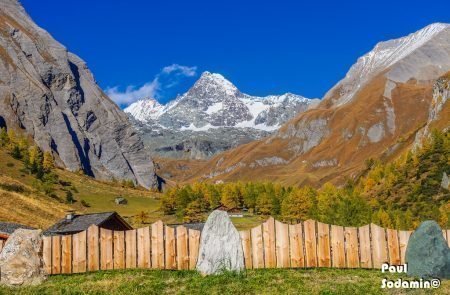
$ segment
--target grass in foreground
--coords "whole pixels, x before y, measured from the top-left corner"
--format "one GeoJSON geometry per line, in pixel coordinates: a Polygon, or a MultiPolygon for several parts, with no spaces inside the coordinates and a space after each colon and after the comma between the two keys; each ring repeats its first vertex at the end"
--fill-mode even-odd
{"type": "Polygon", "coordinates": [[[110,271],[66,276],[67,275],[53,276],[41,286],[13,289],[0,287],[0,294],[141,294],[277,294],[365,294],[450,294],[450,281],[444,281],[439,289],[431,290],[414,290],[380,289],[382,278],[394,279],[399,278],[399,275],[390,274],[386,275],[377,270],[302,269],[270,269],[268,270],[251,270],[241,274],[228,273],[222,275],[203,277],[195,271],[166,271],[144,270],[110,271]]]}

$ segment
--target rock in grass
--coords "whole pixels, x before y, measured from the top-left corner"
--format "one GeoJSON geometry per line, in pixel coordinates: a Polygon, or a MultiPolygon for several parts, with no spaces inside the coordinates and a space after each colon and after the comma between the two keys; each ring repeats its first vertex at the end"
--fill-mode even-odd
{"type": "Polygon", "coordinates": [[[10,286],[37,285],[43,282],[46,278],[46,274],[43,268],[42,249],[42,230],[36,230],[18,229],[10,236],[0,254],[0,283],[10,286]]]}
{"type": "Polygon", "coordinates": [[[205,275],[216,274],[226,271],[236,271],[238,272],[244,269],[244,258],[240,235],[232,223],[226,211],[216,210],[209,215],[201,234],[201,238],[199,256],[196,268],[200,272],[205,275]]]}
{"type": "Polygon", "coordinates": [[[406,252],[406,261],[408,264],[408,275],[423,278],[450,278],[450,250],[443,236],[442,231],[438,224],[434,221],[424,221],[412,235],[409,240],[406,252]]]}

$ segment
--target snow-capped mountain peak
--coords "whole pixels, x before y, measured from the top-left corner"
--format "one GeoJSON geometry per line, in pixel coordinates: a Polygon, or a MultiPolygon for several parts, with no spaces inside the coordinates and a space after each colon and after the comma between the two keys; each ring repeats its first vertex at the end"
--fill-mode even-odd
{"type": "Polygon", "coordinates": [[[280,126],[300,113],[317,105],[318,99],[308,99],[302,96],[289,93],[278,95],[270,95],[265,97],[253,96],[243,93],[232,83],[219,73],[204,72],[189,90],[163,106],[152,99],[143,99],[132,104],[124,111],[130,114],[137,129],[145,139],[148,146],[155,154],[165,157],[174,157],[207,158],[217,153],[247,142],[260,139],[276,131],[280,126]]]}
{"type": "Polygon", "coordinates": [[[194,91],[201,92],[196,94],[211,94],[211,93],[224,95],[228,96],[232,96],[236,95],[240,92],[235,85],[234,85],[222,75],[217,73],[212,73],[205,71],[190,90],[194,91]]]}
{"type": "Polygon", "coordinates": [[[159,103],[156,99],[152,98],[145,98],[140,100],[139,100],[124,109],[125,112],[128,113],[138,121],[146,122],[150,120],[155,120],[162,114],[164,107],[163,105],[159,103]]]}
{"type": "Polygon", "coordinates": [[[173,130],[181,130],[202,131],[224,127],[245,128],[251,128],[264,131],[273,131],[277,129],[285,122],[301,112],[306,110],[316,103],[316,100],[311,100],[304,97],[290,93],[279,95],[272,95],[265,97],[252,96],[240,92],[237,87],[221,75],[216,73],[204,72],[189,90],[164,106],[152,99],[144,99],[130,105],[125,111],[139,121],[146,123],[156,123],[161,127],[173,130]]]}

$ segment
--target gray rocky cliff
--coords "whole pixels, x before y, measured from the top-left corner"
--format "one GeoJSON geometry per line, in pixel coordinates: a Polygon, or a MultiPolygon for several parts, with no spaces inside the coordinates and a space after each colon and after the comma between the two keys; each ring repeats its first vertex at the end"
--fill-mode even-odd
{"type": "MultiPolygon", "coordinates": [[[[431,104],[429,109],[427,122],[425,126],[419,130],[416,134],[415,140],[413,148],[416,149],[422,146],[423,142],[428,139],[431,133],[431,127],[433,122],[440,119],[446,119],[442,117],[441,111],[442,112],[447,102],[450,97],[450,74],[447,74],[437,79],[433,87],[433,96],[431,104]]],[[[443,128],[446,130],[450,127],[450,123],[446,123],[448,124],[443,128]]]]}
{"type": "Polygon", "coordinates": [[[157,183],[153,162],[141,139],[132,126],[127,117],[102,91],[97,85],[85,62],[70,52],[62,45],[55,40],[44,30],[35,24],[17,0],[0,0],[0,123],[8,128],[22,128],[32,136],[41,149],[52,152],[60,165],[72,171],[82,170],[88,175],[102,179],[129,179],[147,188],[156,187],[157,183]]]}

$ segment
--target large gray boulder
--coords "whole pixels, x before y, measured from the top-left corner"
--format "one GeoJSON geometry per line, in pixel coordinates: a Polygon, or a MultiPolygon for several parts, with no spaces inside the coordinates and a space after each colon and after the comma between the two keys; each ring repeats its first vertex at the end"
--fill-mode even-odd
{"type": "Polygon", "coordinates": [[[140,137],[131,125],[126,114],[102,92],[84,61],[70,52],[43,29],[36,25],[17,0],[0,0],[0,127],[23,129],[30,135],[42,150],[52,152],[58,165],[72,171],[82,170],[88,175],[102,179],[121,179],[131,180],[147,188],[156,188],[157,182],[153,162],[140,137]]]}
{"type": "Polygon", "coordinates": [[[42,230],[36,230],[18,229],[10,236],[0,254],[0,283],[11,286],[34,285],[42,283],[46,278],[46,274],[43,268],[42,249],[42,230]]]}
{"type": "Polygon", "coordinates": [[[201,234],[200,250],[196,269],[204,275],[217,274],[226,271],[236,271],[238,272],[244,269],[244,256],[240,236],[230,219],[226,211],[216,210],[209,215],[201,234]]]}
{"type": "Polygon", "coordinates": [[[410,237],[406,251],[406,261],[408,264],[408,275],[423,278],[450,278],[450,250],[443,236],[442,231],[438,224],[434,221],[424,221],[419,227],[410,237]]]}

